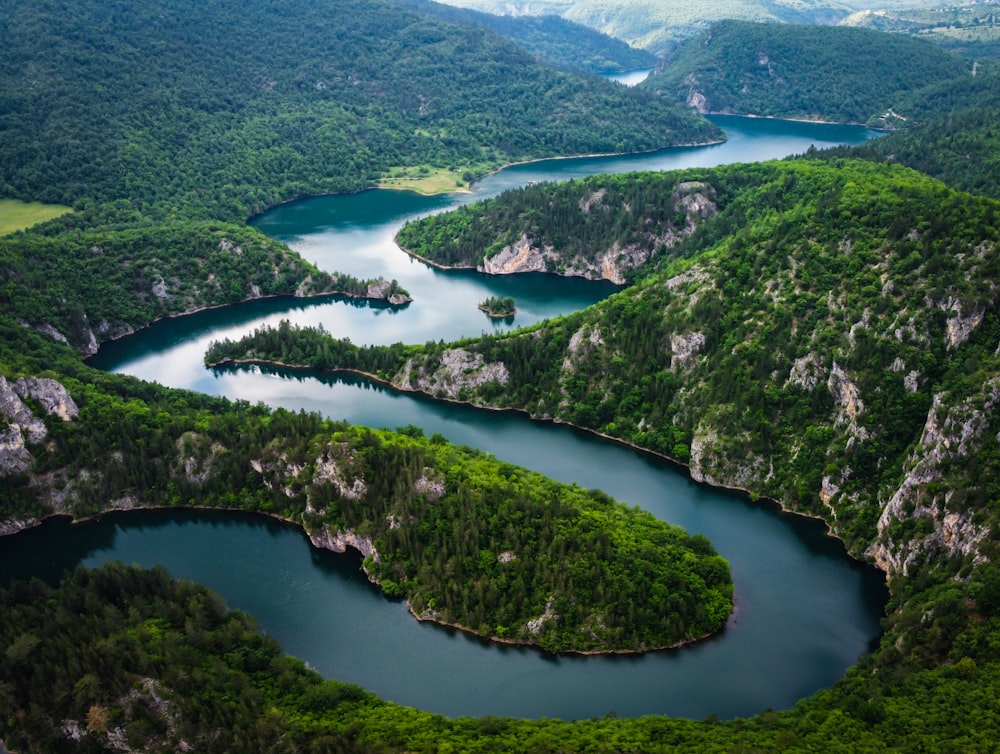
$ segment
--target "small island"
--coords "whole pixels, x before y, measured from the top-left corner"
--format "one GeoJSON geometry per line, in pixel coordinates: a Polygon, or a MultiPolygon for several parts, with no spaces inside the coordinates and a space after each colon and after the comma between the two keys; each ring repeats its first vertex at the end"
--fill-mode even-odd
{"type": "Polygon", "coordinates": [[[511,297],[492,296],[479,303],[478,308],[483,311],[492,319],[503,319],[513,317],[516,312],[515,300],[511,297]]]}

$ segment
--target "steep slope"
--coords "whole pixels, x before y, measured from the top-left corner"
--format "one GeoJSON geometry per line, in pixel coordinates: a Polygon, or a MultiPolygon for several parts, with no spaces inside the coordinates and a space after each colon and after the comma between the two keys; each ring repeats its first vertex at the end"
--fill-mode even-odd
{"type": "Polygon", "coordinates": [[[906,127],[887,136],[853,148],[838,148],[811,155],[824,159],[836,159],[849,155],[906,165],[943,181],[954,188],[1000,199],[1000,130],[996,127],[1000,119],[1000,76],[993,68],[982,67],[976,76],[926,90],[910,97],[904,107],[908,110],[920,113],[920,117],[907,122],[906,127]]]}
{"type": "Polygon", "coordinates": [[[679,46],[665,67],[640,85],[675,101],[686,102],[704,112],[725,113],[886,125],[885,114],[894,108],[900,116],[913,117],[920,114],[902,108],[905,95],[931,86],[972,77],[972,65],[929,43],[902,36],[863,29],[723,21],[679,46]]]}

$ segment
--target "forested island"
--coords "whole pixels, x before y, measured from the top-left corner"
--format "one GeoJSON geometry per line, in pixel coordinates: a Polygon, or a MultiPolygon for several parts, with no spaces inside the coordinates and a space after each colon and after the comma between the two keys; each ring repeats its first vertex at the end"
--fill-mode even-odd
{"type": "Polygon", "coordinates": [[[516,306],[512,297],[505,297],[495,296],[486,299],[479,304],[479,309],[483,311],[491,318],[503,318],[512,317],[516,312],[516,306]]]}
{"type": "MultiPolygon", "coordinates": [[[[384,702],[358,687],[319,678],[209,591],[163,573],[115,565],[0,589],[0,738],[12,751],[360,751],[989,750],[1000,732],[1000,570],[997,566],[998,395],[997,214],[997,189],[994,77],[963,74],[913,97],[925,107],[909,132],[860,150],[780,163],[602,178],[523,190],[471,211],[411,225],[406,243],[478,266],[469,231],[500,249],[521,243],[557,273],[594,275],[585,247],[595,246],[627,287],[598,306],[512,334],[445,343],[360,348],[320,330],[285,325],[213,347],[208,360],[275,360],[315,369],[362,371],[407,390],[573,424],[689,465],[695,480],[742,489],[826,521],[855,557],[878,564],[891,580],[884,638],[837,683],[788,710],[733,721],[642,718],[580,721],[448,718],[384,702]],[[949,186],[894,163],[923,164],[949,186]],[[697,196],[697,212],[674,202],[697,196]]],[[[551,69],[481,26],[458,26],[387,2],[258,3],[128,0],[66,4],[15,0],[0,31],[0,195],[60,205],[53,220],[0,238],[0,533],[13,533],[55,514],[80,518],[140,507],[241,509],[295,521],[322,547],[360,549],[369,575],[389,595],[406,598],[417,616],[553,651],[640,651],[693,641],[723,627],[734,600],[729,568],[708,543],[591,491],[556,483],[409,427],[380,431],[176,390],[88,368],[80,358],[106,340],[183,312],[261,297],[391,291],[392,281],[362,281],[321,270],[243,223],[253,214],[282,201],[315,194],[363,190],[402,172],[462,183],[509,162],[556,155],[632,151],[718,140],[717,127],[658,96],[551,69]]]]}

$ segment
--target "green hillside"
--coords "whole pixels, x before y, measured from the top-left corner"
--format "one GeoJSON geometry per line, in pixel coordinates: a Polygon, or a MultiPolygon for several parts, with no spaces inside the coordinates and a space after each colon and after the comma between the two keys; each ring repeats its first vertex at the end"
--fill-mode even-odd
{"type": "Polygon", "coordinates": [[[836,158],[852,155],[874,160],[904,164],[941,180],[954,188],[1000,199],[1000,130],[996,127],[1000,120],[1000,75],[992,68],[986,68],[973,77],[962,78],[959,82],[940,85],[911,96],[904,107],[922,115],[906,123],[907,127],[854,148],[839,148],[825,151],[815,155],[821,158],[836,158]]]}
{"type": "Polygon", "coordinates": [[[397,166],[421,166],[469,177],[519,159],[570,154],[637,150],[717,139],[718,130],[684,110],[654,101],[648,94],[542,67],[528,54],[484,28],[452,25],[381,0],[242,3],[151,0],[83,0],[69,5],[51,0],[12,0],[0,32],[0,195],[79,206],[117,202],[166,218],[182,206],[185,213],[237,221],[281,201],[305,195],[370,188],[397,166]]]}
{"type": "Polygon", "coordinates": [[[709,30],[681,44],[664,67],[640,85],[674,101],[688,103],[703,112],[722,113],[895,126],[898,117],[911,118],[920,115],[903,107],[908,96],[936,85],[972,77],[972,64],[952,55],[931,44],[900,35],[891,35],[865,29],[724,21],[713,25],[709,30]],[[894,116],[884,117],[892,109],[894,116]]]}
{"type": "MultiPolygon", "coordinates": [[[[829,153],[778,163],[596,178],[531,188],[407,227],[407,247],[450,264],[479,265],[519,243],[560,274],[612,267],[629,286],[595,307],[521,331],[448,344],[359,348],[321,331],[283,326],[212,347],[207,360],[253,359],[368,372],[400,389],[568,422],[688,464],[694,479],[744,489],[825,521],[855,557],[875,563],[889,575],[890,597],[881,642],[831,687],[787,709],[738,720],[600,719],[578,721],[448,718],[388,703],[357,687],[321,679],[206,590],[153,571],[113,566],[0,589],[0,739],[15,752],[174,751],[376,752],[993,751],[1000,736],[1000,507],[999,202],[959,191],[896,163],[918,164],[956,184],[996,197],[994,80],[962,70],[949,80],[922,46],[908,80],[926,71],[937,87],[898,93],[904,102],[926,103],[910,132],[877,142],[875,163],[829,153]]],[[[365,285],[318,269],[242,223],[256,210],[305,194],[360,190],[404,168],[467,178],[513,159],[699,142],[719,134],[697,117],[653,96],[547,68],[486,29],[456,26],[379,0],[213,0],[10,0],[0,26],[0,196],[65,204],[76,211],[0,240],[0,534],[15,532],[53,513],[81,516],[146,505],[245,509],[297,522],[321,545],[363,547],[370,576],[389,595],[406,596],[421,617],[457,624],[482,635],[562,650],[644,649],[697,639],[719,628],[732,605],[728,569],[709,544],[592,492],[556,483],[411,429],[377,431],[166,388],[89,368],[80,359],[101,341],[177,313],[269,295],[309,295],[365,285]]],[[[585,1],[558,10],[602,13],[611,27],[641,6],[585,1]]],[[[860,86],[853,69],[836,68],[832,89],[860,86]]],[[[773,6],[761,13],[813,13],[819,5],[773,6]]],[[[656,4],[692,14],[692,5],[656,4]]]]}

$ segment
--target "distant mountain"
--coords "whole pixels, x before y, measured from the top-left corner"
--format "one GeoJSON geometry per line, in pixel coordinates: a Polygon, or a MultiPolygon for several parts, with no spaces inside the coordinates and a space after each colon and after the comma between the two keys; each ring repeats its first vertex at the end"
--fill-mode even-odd
{"type": "Polygon", "coordinates": [[[508,39],[548,64],[568,70],[601,74],[616,73],[643,68],[653,68],[659,60],[650,52],[632,47],[624,42],[585,26],[554,15],[536,16],[504,16],[467,9],[428,0],[393,0],[399,4],[437,17],[450,23],[483,26],[508,39]]]}
{"type": "Polygon", "coordinates": [[[166,217],[183,205],[186,213],[237,221],[278,202],[304,195],[365,189],[399,166],[423,166],[428,170],[471,177],[513,161],[547,156],[639,150],[718,139],[719,130],[685,109],[659,102],[651,95],[544,67],[522,50],[482,27],[453,25],[382,0],[239,2],[235,0],[82,0],[70,4],[49,0],[10,0],[0,30],[0,196],[109,208],[113,202],[166,217]]]}
{"type": "Polygon", "coordinates": [[[678,102],[685,102],[705,112],[863,123],[879,126],[894,125],[899,116],[912,117],[916,112],[899,110],[904,103],[914,101],[912,94],[932,86],[972,79],[972,65],[928,42],[864,29],[724,21],[680,45],[663,69],[640,85],[678,102]]]}
{"type": "Polygon", "coordinates": [[[722,0],[710,3],[694,3],[681,0],[628,0],[624,2],[611,2],[607,0],[447,0],[448,4],[494,13],[518,16],[556,14],[660,55],[664,54],[678,42],[704,29],[713,22],[730,19],[808,24],[834,24],[858,8],[856,6],[839,0],[797,0],[793,2],[781,2],[777,0],[722,0]]]}
{"type": "Polygon", "coordinates": [[[994,2],[951,5],[870,9],[862,9],[841,20],[840,25],[880,30],[905,34],[929,41],[967,57],[1000,59],[1000,5],[994,2]]]}

